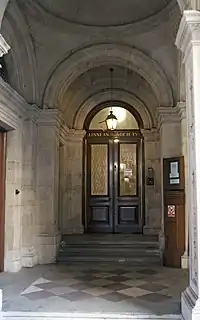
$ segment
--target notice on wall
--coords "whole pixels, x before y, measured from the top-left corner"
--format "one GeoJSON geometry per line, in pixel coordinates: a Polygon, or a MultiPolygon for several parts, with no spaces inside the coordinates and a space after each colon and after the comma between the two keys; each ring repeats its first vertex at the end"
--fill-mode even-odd
{"type": "Polygon", "coordinates": [[[179,178],[178,162],[178,161],[174,162],[171,162],[170,165],[170,179],[177,178],[179,178]]]}
{"type": "Polygon", "coordinates": [[[170,172],[169,177],[171,186],[172,185],[176,185],[180,183],[179,165],[178,161],[173,161],[175,162],[171,162],[170,165],[170,172]]]}
{"type": "Polygon", "coordinates": [[[176,209],[175,205],[168,205],[168,217],[171,218],[175,218],[176,214],[176,209]]]}

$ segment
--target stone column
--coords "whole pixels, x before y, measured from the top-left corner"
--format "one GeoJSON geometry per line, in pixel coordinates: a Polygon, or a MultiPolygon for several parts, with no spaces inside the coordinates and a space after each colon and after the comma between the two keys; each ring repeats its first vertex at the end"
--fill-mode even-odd
{"type": "Polygon", "coordinates": [[[200,195],[200,141],[200,59],[200,12],[196,11],[185,11],[182,18],[177,37],[176,42],[177,47],[183,52],[184,57],[186,84],[186,114],[188,130],[187,134],[188,154],[188,202],[189,224],[189,285],[182,295],[182,312],[184,319],[199,320],[200,318],[200,195]]]}
{"type": "Polygon", "coordinates": [[[145,168],[145,212],[146,214],[145,219],[144,234],[154,234],[158,235],[160,231],[161,223],[161,204],[160,191],[161,187],[160,172],[160,137],[158,132],[154,129],[150,130],[143,130],[144,144],[145,168]],[[154,185],[146,185],[146,178],[148,174],[148,168],[152,168],[154,172],[154,185]]]}
{"type": "Polygon", "coordinates": [[[70,130],[66,139],[65,152],[65,162],[66,166],[64,188],[64,201],[63,206],[64,206],[62,222],[63,226],[62,232],[67,234],[73,233],[78,234],[83,233],[82,216],[82,210],[83,212],[82,204],[83,182],[83,139],[85,135],[85,131],[81,130],[70,130]]]}
{"type": "Polygon", "coordinates": [[[38,239],[38,247],[39,263],[42,264],[55,262],[60,240],[60,234],[58,231],[58,194],[59,160],[59,134],[60,118],[58,110],[42,110],[39,114],[37,122],[38,125],[37,150],[37,212],[36,219],[38,239]]]}

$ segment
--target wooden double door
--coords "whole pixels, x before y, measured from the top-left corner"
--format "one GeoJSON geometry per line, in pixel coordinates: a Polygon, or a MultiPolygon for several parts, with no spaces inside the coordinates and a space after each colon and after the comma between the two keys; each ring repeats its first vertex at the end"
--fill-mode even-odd
{"type": "Polygon", "coordinates": [[[142,212],[142,171],[143,165],[142,144],[142,138],[139,132],[89,132],[86,141],[86,163],[85,167],[86,171],[85,180],[86,201],[85,206],[85,231],[93,233],[141,233],[143,225],[142,212]]]}

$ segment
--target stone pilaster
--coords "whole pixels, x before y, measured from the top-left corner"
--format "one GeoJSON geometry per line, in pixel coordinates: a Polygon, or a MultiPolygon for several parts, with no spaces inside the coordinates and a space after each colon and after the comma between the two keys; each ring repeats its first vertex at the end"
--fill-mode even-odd
{"type": "Polygon", "coordinates": [[[179,113],[177,107],[159,107],[158,112],[157,127],[160,133],[160,158],[161,164],[160,169],[161,167],[160,176],[161,182],[160,187],[161,187],[160,191],[161,197],[161,222],[160,241],[160,245],[161,251],[164,251],[165,244],[164,225],[164,204],[163,181],[163,159],[165,158],[176,157],[181,155],[181,124],[179,113]]]}
{"type": "Polygon", "coordinates": [[[21,268],[21,231],[22,209],[22,128],[17,129],[7,133],[7,144],[6,175],[6,196],[5,219],[5,260],[4,270],[11,272],[18,272],[21,268]],[[18,189],[19,193],[16,192],[18,189]]]}
{"type": "Polygon", "coordinates": [[[60,119],[59,111],[54,109],[55,110],[42,110],[39,114],[37,122],[38,126],[37,149],[37,192],[37,213],[36,218],[38,241],[38,247],[39,263],[42,264],[55,262],[60,239],[60,234],[58,231],[58,197],[59,163],[59,141],[60,119]]]}
{"type": "Polygon", "coordinates": [[[76,233],[78,234],[83,233],[82,216],[82,203],[83,181],[83,139],[85,135],[85,131],[81,130],[70,130],[66,138],[65,151],[65,161],[66,169],[65,173],[64,192],[63,213],[62,222],[63,228],[62,233],[76,233]]]}
{"type": "Polygon", "coordinates": [[[145,219],[144,234],[159,234],[160,229],[161,225],[161,211],[160,190],[161,186],[160,175],[160,137],[158,132],[154,129],[150,130],[143,130],[142,132],[144,139],[144,143],[145,165],[145,180],[148,174],[148,168],[152,168],[154,172],[154,185],[147,185],[145,181],[145,211],[146,214],[145,219]]]}
{"type": "Polygon", "coordinates": [[[22,199],[23,203],[22,212],[22,223],[21,230],[22,234],[21,245],[22,246],[21,251],[22,256],[21,259],[22,267],[32,267],[38,264],[38,259],[37,251],[36,234],[36,160],[37,156],[36,151],[37,131],[36,116],[39,112],[38,107],[30,106],[29,112],[27,117],[24,122],[23,131],[23,166],[22,168],[23,172],[22,183],[23,181],[22,192],[22,199]]]}
{"type": "Polygon", "coordinates": [[[198,320],[200,317],[200,199],[199,195],[200,191],[200,169],[199,165],[200,161],[200,92],[199,88],[200,82],[200,12],[196,11],[185,11],[182,18],[177,37],[176,42],[177,47],[183,52],[184,57],[186,84],[186,114],[188,130],[187,131],[188,159],[188,171],[187,175],[188,179],[188,187],[187,191],[188,195],[189,231],[189,285],[182,295],[182,312],[184,319],[198,320]]]}
{"type": "Polygon", "coordinates": [[[184,157],[185,177],[185,251],[182,257],[181,261],[181,265],[183,269],[187,269],[188,267],[188,259],[189,261],[188,254],[188,244],[189,246],[188,239],[189,235],[188,234],[188,180],[187,176],[188,170],[188,161],[187,142],[187,128],[186,109],[186,103],[184,102],[180,102],[177,104],[177,108],[180,116],[181,122],[181,152],[184,157]]]}

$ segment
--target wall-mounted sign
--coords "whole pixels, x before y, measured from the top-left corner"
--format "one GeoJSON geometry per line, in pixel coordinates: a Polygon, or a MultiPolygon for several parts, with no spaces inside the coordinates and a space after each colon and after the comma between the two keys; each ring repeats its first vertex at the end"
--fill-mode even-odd
{"type": "Polygon", "coordinates": [[[116,131],[103,131],[93,132],[89,131],[87,135],[89,136],[87,137],[112,137],[116,138],[121,137],[141,137],[141,132],[139,131],[128,131],[124,132],[116,131]]]}
{"type": "Polygon", "coordinates": [[[171,218],[175,218],[176,214],[176,209],[175,205],[168,205],[168,217],[171,218]]]}
{"type": "Polygon", "coordinates": [[[169,176],[171,186],[172,185],[181,183],[180,182],[179,166],[179,165],[178,161],[172,161],[174,162],[170,162],[170,171],[169,176]]]}

